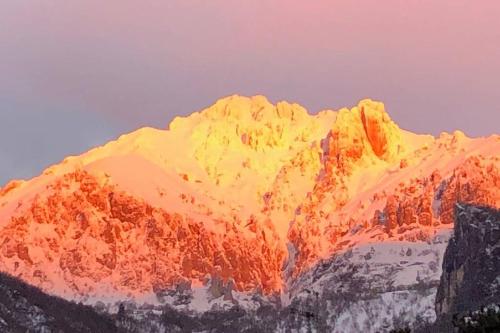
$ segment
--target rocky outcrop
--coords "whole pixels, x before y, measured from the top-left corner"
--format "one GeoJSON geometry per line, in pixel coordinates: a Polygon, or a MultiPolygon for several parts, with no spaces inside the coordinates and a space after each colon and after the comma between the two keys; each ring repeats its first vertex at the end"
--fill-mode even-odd
{"type": "MultiPolygon", "coordinates": [[[[443,178],[437,169],[429,177],[419,178],[412,178],[401,184],[392,194],[388,196],[383,210],[375,212],[373,220],[373,225],[384,225],[388,233],[394,232],[401,233],[408,226],[414,224],[425,226],[444,224],[452,225],[454,221],[454,208],[457,202],[495,207],[500,206],[497,190],[500,186],[500,170],[497,165],[496,159],[485,159],[479,156],[471,156],[455,169],[448,178],[443,178]]],[[[377,193],[377,199],[383,197],[384,193],[377,193]]]]}
{"type": "Polygon", "coordinates": [[[492,207],[500,207],[500,194],[498,190],[500,187],[500,170],[498,161],[499,157],[494,157],[489,161],[479,156],[473,156],[466,159],[462,165],[455,169],[451,177],[445,182],[441,188],[442,192],[439,194],[440,206],[439,213],[441,222],[445,224],[453,224],[456,215],[454,209],[457,202],[467,203],[492,207]]]}
{"type": "Polygon", "coordinates": [[[233,297],[232,292],[235,284],[234,280],[230,279],[226,282],[221,278],[220,273],[220,267],[216,267],[214,273],[210,277],[206,279],[205,284],[208,285],[208,292],[211,299],[215,299],[223,297],[223,301],[229,301],[233,303],[236,303],[233,297]]]}
{"type": "Polygon", "coordinates": [[[367,159],[374,158],[389,161],[393,160],[405,150],[405,145],[402,139],[400,129],[391,119],[385,111],[384,104],[367,99],[360,102],[357,107],[350,109],[341,109],[333,126],[323,143],[326,174],[332,173],[332,169],[336,169],[342,174],[350,174],[357,161],[363,158],[367,159]]]}
{"type": "Polygon", "coordinates": [[[360,102],[357,110],[361,119],[366,136],[373,152],[377,157],[386,160],[391,160],[403,153],[406,148],[401,136],[400,128],[391,119],[386,112],[383,103],[377,102],[368,99],[360,102]]]}
{"type": "Polygon", "coordinates": [[[458,203],[455,207],[455,221],[454,232],[444,255],[443,272],[436,298],[436,312],[439,317],[450,319],[453,314],[465,311],[477,310],[482,306],[498,302],[500,298],[500,210],[481,206],[458,203]]]}

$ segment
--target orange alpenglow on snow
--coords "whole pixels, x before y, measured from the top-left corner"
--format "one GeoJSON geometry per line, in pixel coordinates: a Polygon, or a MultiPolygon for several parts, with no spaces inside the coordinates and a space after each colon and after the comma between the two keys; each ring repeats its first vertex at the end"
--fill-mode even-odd
{"type": "Polygon", "coordinates": [[[470,139],[460,132],[435,137],[402,131],[391,119],[380,102],[365,99],[352,109],[327,110],[311,116],[301,105],[282,102],[273,105],[263,96],[248,97],[232,96],[218,101],[211,107],[186,117],[174,119],[167,130],[143,128],[77,157],[69,157],[29,181],[13,181],[0,190],[0,269],[21,278],[54,294],[76,299],[129,296],[140,298],[183,284],[198,286],[211,284],[210,293],[227,295],[228,290],[245,291],[261,290],[265,295],[284,291],[290,282],[323,258],[357,245],[390,240],[418,241],[428,239],[440,230],[452,228],[454,203],[460,201],[500,207],[500,136],[470,139]],[[222,281],[217,289],[212,281],[222,281]]]}

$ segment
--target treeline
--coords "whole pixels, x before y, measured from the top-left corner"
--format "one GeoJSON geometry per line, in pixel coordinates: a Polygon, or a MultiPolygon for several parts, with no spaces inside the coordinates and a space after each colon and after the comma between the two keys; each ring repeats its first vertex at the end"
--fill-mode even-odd
{"type": "Polygon", "coordinates": [[[113,319],[109,316],[96,312],[93,307],[68,301],[58,297],[48,295],[39,289],[7,274],[0,273],[0,325],[0,331],[5,332],[36,332],[40,331],[57,332],[73,332],[77,333],[84,332],[124,332],[118,328],[113,319]]]}

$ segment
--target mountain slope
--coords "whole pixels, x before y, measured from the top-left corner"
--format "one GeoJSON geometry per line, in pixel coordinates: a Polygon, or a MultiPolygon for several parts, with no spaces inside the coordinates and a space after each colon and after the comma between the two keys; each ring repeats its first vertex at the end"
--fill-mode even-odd
{"type": "Polygon", "coordinates": [[[0,272],[0,330],[5,333],[18,332],[121,332],[112,319],[97,313],[92,307],[74,303],[55,297],[46,295],[38,289],[14,278],[0,272]]]}

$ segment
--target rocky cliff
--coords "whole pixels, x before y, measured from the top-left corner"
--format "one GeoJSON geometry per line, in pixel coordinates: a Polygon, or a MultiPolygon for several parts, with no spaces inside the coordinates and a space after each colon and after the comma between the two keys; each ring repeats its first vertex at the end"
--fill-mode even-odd
{"type": "Polygon", "coordinates": [[[455,211],[455,223],[454,232],[444,255],[443,264],[443,271],[436,298],[436,313],[441,320],[450,320],[453,315],[469,311],[479,310],[483,306],[494,304],[500,302],[500,210],[492,208],[465,204],[457,204],[455,211]]]}

